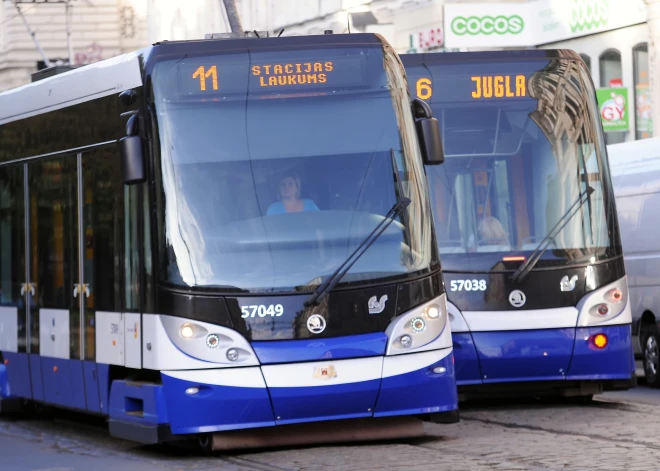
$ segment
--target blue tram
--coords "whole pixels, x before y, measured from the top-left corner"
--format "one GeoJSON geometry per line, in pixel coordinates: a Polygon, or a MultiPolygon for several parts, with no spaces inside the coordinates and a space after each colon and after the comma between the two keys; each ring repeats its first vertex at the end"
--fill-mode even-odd
{"type": "Polygon", "coordinates": [[[6,411],[33,401],[108,416],[110,435],[151,444],[195,435],[208,445],[210,435],[241,430],[264,431],[309,422],[327,421],[349,430],[348,419],[383,421],[393,417],[451,423],[458,421],[451,334],[424,168],[443,163],[438,124],[425,102],[410,98],[401,60],[380,36],[370,34],[269,37],[248,36],[159,43],[139,51],[60,73],[37,74],[32,83],[0,95],[0,409],[6,411]]]}

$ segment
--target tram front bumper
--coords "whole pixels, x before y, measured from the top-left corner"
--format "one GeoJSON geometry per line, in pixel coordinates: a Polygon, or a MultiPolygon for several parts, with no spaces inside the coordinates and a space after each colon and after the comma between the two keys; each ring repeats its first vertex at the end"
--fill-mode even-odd
{"type": "Polygon", "coordinates": [[[172,438],[193,434],[212,433],[342,419],[362,419],[401,416],[415,416],[432,421],[450,423],[458,421],[458,398],[455,384],[452,348],[391,357],[385,356],[331,361],[202,370],[161,371],[162,384],[146,387],[135,387],[124,381],[115,381],[112,387],[110,405],[111,434],[135,440],[135,431],[128,437],[126,427],[145,432],[142,440],[161,441],[166,437],[161,433],[147,433],[145,427],[153,429],[168,427],[172,438]]]}

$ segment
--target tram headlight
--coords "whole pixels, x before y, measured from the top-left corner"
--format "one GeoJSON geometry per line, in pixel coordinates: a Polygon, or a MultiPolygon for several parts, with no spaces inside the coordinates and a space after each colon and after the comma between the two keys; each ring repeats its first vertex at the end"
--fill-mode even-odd
{"type": "Polygon", "coordinates": [[[207,347],[212,348],[217,348],[220,342],[219,336],[216,334],[209,334],[206,339],[206,343],[207,347]]]}
{"type": "Polygon", "coordinates": [[[239,354],[238,350],[234,348],[227,349],[226,356],[229,361],[236,362],[239,358],[239,354]]]}
{"type": "Polygon", "coordinates": [[[627,277],[625,276],[615,281],[592,291],[582,297],[576,306],[579,313],[578,318],[577,327],[601,326],[605,325],[628,324],[632,322],[632,315],[628,290],[627,277]]]}
{"type": "Polygon", "coordinates": [[[185,324],[181,327],[180,331],[180,335],[185,339],[191,339],[194,335],[194,330],[191,324],[185,324]]]}
{"type": "Polygon", "coordinates": [[[405,334],[399,338],[399,342],[403,348],[408,348],[412,346],[413,340],[412,342],[412,337],[409,335],[405,334]]]}
{"type": "Polygon", "coordinates": [[[414,332],[419,333],[423,332],[426,328],[426,324],[424,320],[420,317],[417,317],[411,320],[411,327],[414,332]]]}
{"type": "Polygon", "coordinates": [[[623,293],[620,289],[616,288],[613,289],[607,292],[606,297],[607,300],[612,303],[620,303],[623,299],[623,293]]]}
{"type": "Polygon", "coordinates": [[[426,308],[426,315],[431,319],[436,319],[440,316],[441,312],[439,307],[438,306],[434,304],[426,308]]]}

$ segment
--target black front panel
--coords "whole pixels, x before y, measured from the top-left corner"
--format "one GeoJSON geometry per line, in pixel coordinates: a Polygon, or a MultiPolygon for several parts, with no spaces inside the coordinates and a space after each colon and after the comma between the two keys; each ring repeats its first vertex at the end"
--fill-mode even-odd
{"type": "Polygon", "coordinates": [[[310,295],[247,297],[227,298],[227,304],[235,329],[245,335],[248,340],[262,341],[334,337],[379,332],[383,332],[395,314],[397,291],[396,285],[336,292],[329,295],[320,305],[305,308],[304,303],[310,295]],[[321,315],[327,324],[322,332],[315,334],[308,329],[308,319],[314,315],[321,315]],[[384,305],[382,312],[372,308],[373,314],[369,312],[370,299],[375,296],[380,306],[384,305]]]}
{"type": "Polygon", "coordinates": [[[619,258],[602,264],[554,270],[543,270],[533,271],[520,283],[511,282],[512,272],[470,273],[444,272],[444,281],[449,301],[462,311],[493,311],[545,309],[575,306],[584,295],[604,285],[611,283],[625,275],[623,259],[619,258]],[[525,296],[525,303],[519,307],[514,307],[508,298],[513,290],[520,290],[525,296]]]}
{"type": "Polygon", "coordinates": [[[215,297],[194,295],[190,294],[173,292],[168,290],[159,290],[158,294],[157,313],[192,319],[222,326],[232,328],[233,326],[225,301],[224,297],[215,297]]]}

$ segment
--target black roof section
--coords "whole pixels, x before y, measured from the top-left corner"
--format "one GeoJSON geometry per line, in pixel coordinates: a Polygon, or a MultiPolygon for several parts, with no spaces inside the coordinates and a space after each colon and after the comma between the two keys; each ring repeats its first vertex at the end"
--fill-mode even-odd
{"type": "Polygon", "coordinates": [[[522,50],[485,51],[463,52],[434,53],[412,54],[400,54],[404,67],[426,64],[439,63],[462,62],[489,61],[528,60],[558,59],[577,60],[582,60],[580,56],[575,51],[568,49],[526,49],[522,50]]]}
{"type": "Polygon", "coordinates": [[[149,54],[149,59],[161,59],[168,56],[179,56],[186,53],[203,54],[218,54],[241,50],[261,50],[289,48],[323,47],[361,45],[383,46],[388,43],[381,37],[373,33],[357,33],[355,34],[326,34],[302,36],[268,37],[259,38],[251,37],[245,37],[226,39],[211,39],[176,41],[166,41],[155,43],[149,54]]]}

